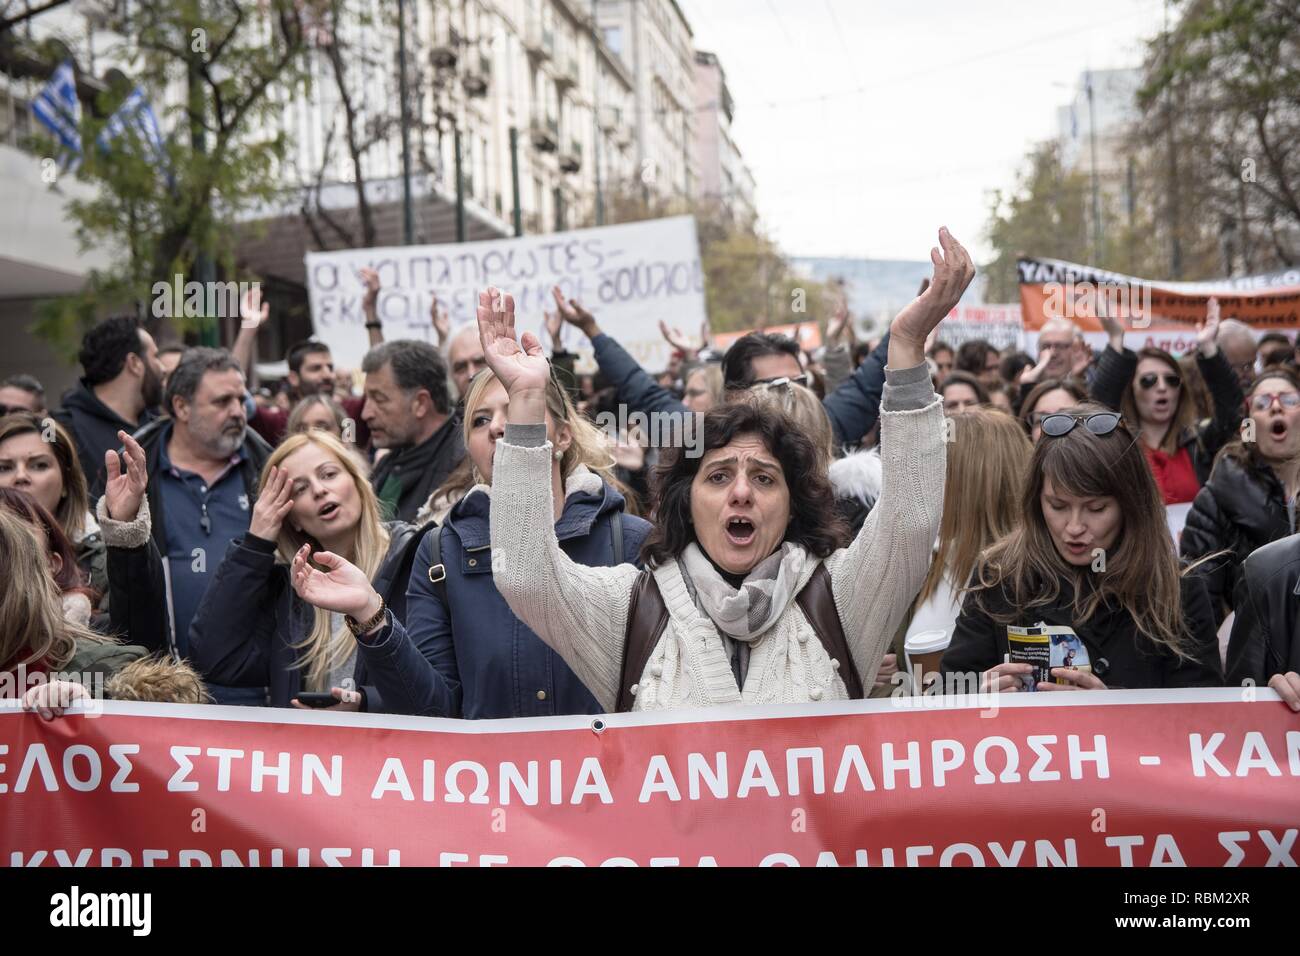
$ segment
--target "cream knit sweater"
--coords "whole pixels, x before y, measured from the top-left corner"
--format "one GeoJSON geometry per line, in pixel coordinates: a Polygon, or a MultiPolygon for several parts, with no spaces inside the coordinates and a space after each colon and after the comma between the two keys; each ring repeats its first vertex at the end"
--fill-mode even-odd
{"type": "MultiPolygon", "coordinates": [[[[499,440],[493,470],[491,533],[495,584],[515,614],[564,659],[607,711],[615,707],[632,586],[639,571],[630,565],[597,568],[576,564],[560,550],[554,533],[551,494],[552,445],[524,447],[499,440]]],[[[926,576],[941,516],[946,465],[941,403],[932,395],[923,409],[892,411],[888,384],[882,406],[883,487],[879,499],[854,542],[826,558],[836,606],[853,659],[865,687],[871,686],[885,650],[926,576]]],[[[752,645],[743,692],[736,684],[721,637],[711,621],[696,609],[674,559],[654,571],[670,620],[639,681],[634,711],[736,704],[796,703],[847,698],[846,687],[808,620],[793,600],[776,623],[752,645]]],[[[817,559],[810,558],[799,577],[796,593],[815,570],[817,559]]]]}

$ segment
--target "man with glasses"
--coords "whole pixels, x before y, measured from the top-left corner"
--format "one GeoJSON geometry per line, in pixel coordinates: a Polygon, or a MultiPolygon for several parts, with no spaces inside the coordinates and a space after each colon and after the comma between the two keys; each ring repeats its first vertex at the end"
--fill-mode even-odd
{"type": "Polygon", "coordinates": [[[1225,319],[1220,322],[1216,343],[1236,375],[1243,392],[1248,389],[1256,373],[1257,345],[1254,335],[1249,326],[1235,319],[1225,319]]]}
{"type": "Polygon", "coordinates": [[[0,385],[0,417],[14,412],[27,411],[40,415],[45,413],[45,391],[41,383],[31,375],[19,374],[6,378],[0,385]]]}

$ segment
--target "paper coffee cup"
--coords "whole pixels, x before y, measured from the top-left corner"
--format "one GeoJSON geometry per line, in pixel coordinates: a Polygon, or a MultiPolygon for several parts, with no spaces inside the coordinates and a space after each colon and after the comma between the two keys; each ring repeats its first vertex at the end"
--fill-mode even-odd
{"type": "Polygon", "coordinates": [[[916,687],[919,693],[933,676],[937,678],[940,668],[940,661],[951,640],[949,632],[944,630],[928,630],[907,637],[904,646],[905,655],[916,687]]]}

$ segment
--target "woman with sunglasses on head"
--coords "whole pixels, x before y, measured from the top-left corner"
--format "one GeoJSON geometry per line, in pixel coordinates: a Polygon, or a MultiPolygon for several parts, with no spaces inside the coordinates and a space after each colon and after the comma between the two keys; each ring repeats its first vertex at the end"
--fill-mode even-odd
{"type": "Polygon", "coordinates": [[[1214,401],[1214,417],[1200,421],[1192,391],[1186,387],[1179,363],[1165,351],[1148,347],[1136,353],[1123,347],[1123,328],[1116,318],[1100,317],[1111,340],[1103,352],[1091,389],[1093,399],[1119,411],[1140,434],[1142,448],[1166,505],[1191,502],[1209,477],[1216,453],[1235,436],[1241,422],[1242,395],[1235,373],[1215,342],[1220,321],[1218,300],[1210,298],[1206,320],[1197,330],[1196,364],[1214,401]]]}
{"type": "Polygon", "coordinates": [[[1088,654],[1090,669],[1051,668],[1052,681],[1035,683],[1031,690],[1060,690],[1216,686],[1222,683],[1213,613],[1199,577],[1181,573],[1155,482],[1132,433],[1117,414],[1092,404],[1044,416],[1021,501],[1019,527],[983,552],[940,668],[945,674],[978,675],[981,691],[1023,690],[1035,666],[1009,662],[1008,628],[1053,625],[1071,628],[1088,654]]]}
{"type": "Polygon", "coordinates": [[[1245,559],[1257,548],[1297,532],[1296,497],[1300,487],[1300,377],[1290,368],[1275,367],[1259,373],[1248,392],[1248,412],[1250,417],[1239,438],[1227,445],[1217,460],[1212,475],[1196,497],[1183,531],[1179,549],[1185,561],[1210,557],[1200,569],[1220,620],[1235,607],[1235,593],[1245,559]]]}
{"type": "Polygon", "coordinates": [[[1041,419],[1049,414],[1056,413],[1087,401],[1087,392],[1083,383],[1073,378],[1054,378],[1041,381],[1028,392],[1021,405],[1020,419],[1032,443],[1037,444],[1041,437],[1041,419]]]}

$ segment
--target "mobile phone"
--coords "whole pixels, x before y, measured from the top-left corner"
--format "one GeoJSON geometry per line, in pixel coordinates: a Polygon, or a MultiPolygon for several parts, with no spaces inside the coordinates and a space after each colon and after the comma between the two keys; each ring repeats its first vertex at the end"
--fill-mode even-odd
{"type": "Polygon", "coordinates": [[[300,692],[295,695],[294,699],[305,706],[312,708],[319,708],[330,707],[341,702],[329,692],[300,692]]]}

